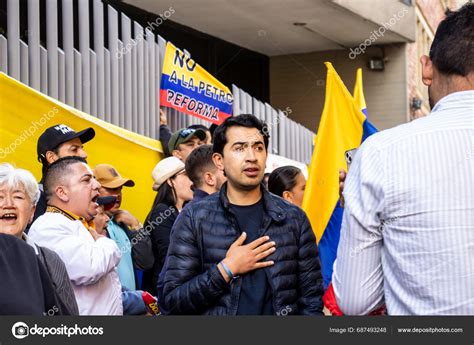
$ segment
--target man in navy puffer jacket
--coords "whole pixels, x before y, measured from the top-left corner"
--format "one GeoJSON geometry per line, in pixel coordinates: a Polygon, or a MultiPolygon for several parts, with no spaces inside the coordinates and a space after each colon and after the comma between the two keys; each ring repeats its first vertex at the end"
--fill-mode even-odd
{"type": "Polygon", "coordinates": [[[180,214],[173,227],[167,259],[167,269],[160,277],[160,303],[168,314],[243,315],[287,315],[291,314],[322,315],[322,302],[323,286],[315,237],[306,216],[302,210],[265,190],[261,184],[264,173],[269,138],[267,126],[252,115],[239,115],[228,119],[216,129],[214,136],[213,159],[217,167],[225,172],[228,181],[219,192],[186,207],[180,214]]]}

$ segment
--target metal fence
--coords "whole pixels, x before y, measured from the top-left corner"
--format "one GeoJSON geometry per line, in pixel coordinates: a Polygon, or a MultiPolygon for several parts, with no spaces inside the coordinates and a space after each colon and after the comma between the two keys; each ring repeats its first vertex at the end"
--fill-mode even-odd
{"type": "MultiPolygon", "coordinates": [[[[28,43],[20,39],[20,2],[16,0],[7,0],[7,38],[0,34],[0,70],[28,85],[71,106],[118,126],[152,138],[159,138],[159,98],[160,76],[166,41],[148,28],[143,27],[101,0],[93,0],[91,8],[88,0],[79,0],[75,17],[73,0],[46,0],[44,11],[40,10],[40,0],[27,0],[28,43]],[[45,13],[46,31],[46,47],[42,46],[40,40],[40,12],[45,13]],[[58,1],[61,1],[62,44],[60,49],[58,30],[58,1]],[[74,16],[78,21],[79,48],[74,48],[74,16]],[[92,22],[93,47],[91,49],[90,22],[92,22]],[[104,46],[107,33],[108,47],[104,46]],[[104,23],[107,14],[107,27],[104,23]]],[[[314,133],[288,118],[283,112],[257,100],[233,84],[234,114],[252,113],[269,124],[271,139],[269,151],[306,164],[310,161],[314,133]]],[[[204,121],[171,109],[167,112],[169,124],[172,130],[199,123],[209,125],[204,121]]]]}
{"type": "Polygon", "coordinates": [[[234,85],[232,91],[234,99],[234,104],[233,111],[235,115],[246,113],[251,113],[267,123],[269,127],[270,137],[269,152],[275,154],[307,164],[311,161],[313,140],[315,134],[300,124],[288,118],[287,111],[276,110],[267,103],[263,103],[234,85]]]}

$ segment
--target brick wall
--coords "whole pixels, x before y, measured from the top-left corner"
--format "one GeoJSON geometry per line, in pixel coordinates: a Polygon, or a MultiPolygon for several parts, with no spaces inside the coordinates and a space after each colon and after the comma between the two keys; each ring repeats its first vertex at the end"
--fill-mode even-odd
{"type": "Polygon", "coordinates": [[[424,17],[427,21],[431,28],[434,33],[439,23],[444,17],[445,10],[443,7],[441,0],[416,0],[416,4],[423,14],[424,17]]]}
{"type": "MultiPolygon", "coordinates": [[[[421,75],[419,66],[420,62],[420,58],[422,54],[428,52],[419,52],[417,42],[407,44],[407,66],[408,76],[407,85],[410,104],[414,96],[423,100],[422,110],[414,111],[410,108],[410,118],[414,119],[418,117],[423,116],[429,113],[429,109],[427,91],[426,87],[420,85],[419,80],[421,79],[421,75]]],[[[426,22],[433,33],[435,33],[438,26],[442,19],[444,19],[446,9],[444,3],[450,10],[457,10],[464,1],[450,0],[443,1],[441,0],[417,0],[416,5],[420,12],[422,17],[426,22]]],[[[415,38],[418,42],[419,37],[415,38]]]]}

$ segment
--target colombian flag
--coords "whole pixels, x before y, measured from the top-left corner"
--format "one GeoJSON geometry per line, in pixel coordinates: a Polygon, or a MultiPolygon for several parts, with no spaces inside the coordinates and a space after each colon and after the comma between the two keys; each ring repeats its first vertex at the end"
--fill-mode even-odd
{"type": "Polygon", "coordinates": [[[218,125],[223,122],[226,118],[232,115],[233,103],[233,96],[229,89],[199,65],[186,54],[174,46],[172,43],[168,42],[166,48],[161,77],[160,100],[160,104],[164,106],[171,107],[185,113],[211,122],[218,125]]]}
{"type": "Polygon", "coordinates": [[[358,68],[356,74],[356,80],[354,88],[354,92],[353,95],[356,106],[360,109],[367,118],[368,115],[367,108],[363,91],[362,72],[362,68],[358,68]]]}
{"type": "MultiPolygon", "coordinates": [[[[368,121],[365,115],[358,106],[330,62],[326,62],[327,74],[325,103],[318,131],[311,163],[302,206],[308,217],[318,242],[318,246],[325,288],[330,284],[333,266],[336,256],[339,240],[343,209],[339,206],[339,184],[338,177],[340,168],[347,170],[347,165],[345,155],[347,151],[358,148],[362,141],[377,130],[368,121]]],[[[360,93],[363,97],[362,88],[360,88],[360,93]]]]}
{"type": "MultiPolygon", "coordinates": [[[[362,68],[358,68],[357,70],[353,96],[356,106],[361,110],[364,115],[368,118],[368,113],[365,99],[363,91],[362,68]]],[[[364,129],[364,135],[362,141],[363,141],[371,134],[378,131],[370,122],[366,121],[364,124],[367,128],[364,129]]]]}

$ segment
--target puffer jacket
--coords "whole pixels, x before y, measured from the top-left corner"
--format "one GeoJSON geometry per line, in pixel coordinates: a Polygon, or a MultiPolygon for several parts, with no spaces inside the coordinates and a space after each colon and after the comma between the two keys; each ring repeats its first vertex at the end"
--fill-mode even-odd
{"type": "MultiPolygon", "coordinates": [[[[166,272],[160,276],[161,281],[159,285],[163,286],[161,303],[169,314],[236,315],[242,282],[242,277],[226,282],[216,266],[224,258],[229,247],[241,234],[227,196],[227,184],[223,185],[221,191],[187,207],[181,212],[172,229],[171,240],[168,252],[166,272]]],[[[275,264],[264,269],[271,287],[273,299],[273,308],[276,315],[309,315],[322,314],[323,304],[322,299],[323,291],[322,278],[315,237],[305,213],[301,209],[270,193],[262,187],[265,213],[263,219],[261,235],[268,235],[272,241],[276,241],[276,251],[265,260],[273,260],[275,264]]]]}

